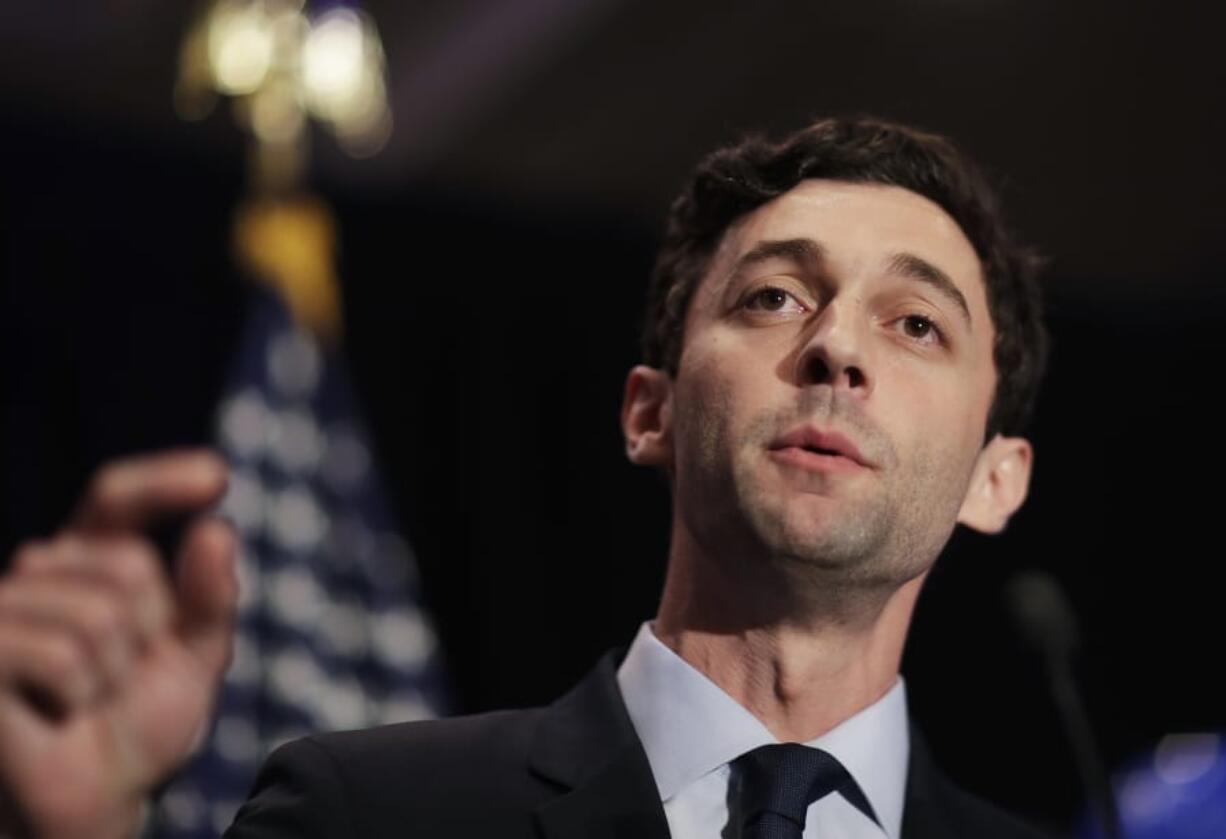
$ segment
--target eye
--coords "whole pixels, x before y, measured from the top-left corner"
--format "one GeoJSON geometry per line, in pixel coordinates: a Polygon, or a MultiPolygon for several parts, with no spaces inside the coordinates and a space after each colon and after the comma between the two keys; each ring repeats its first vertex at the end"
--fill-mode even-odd
{"type": "Polygon", "coordinates": [[[931,319],[923,315],[911,314],[900,319],[901,327],[905,335],[921,343],[939,343],[941,339],[941,331],[931,319]]]}
{"type": "Polygon", "coordinates": [[[777,287],[763,287],[751,293],[742,304],[744,310],[777,313],[786,312],[804,312],[807,308],[792,294],[777,287]]]}

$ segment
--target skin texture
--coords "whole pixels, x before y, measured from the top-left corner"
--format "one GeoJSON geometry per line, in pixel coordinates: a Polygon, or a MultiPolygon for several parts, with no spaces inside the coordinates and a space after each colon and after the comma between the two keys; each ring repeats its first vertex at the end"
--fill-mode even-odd
{"type": "Polygon", "coordinates": [[[657,636],[763,720],[780,739],[811,740],[879,698],[894,684],[914,603],[924,579],[958,521],[983,532],[998,532],[1025,498],[1032,456],[1028,442],[1016,437],[982,441],[996,381],[992,357],[993,335],[978,258],[956,222],[928,199],[897,187],[809,180],[744,217],[727,230],[689,307],[677,376],[639,365],[628,375],[622,419],[630,460],[667,470],[673,490],[674,514],[668,579],[655,627],[657,636]],[[800,464],[771,451],[782,435],[803,426],[841,434],[857,447],[863,466],[839,469],[800,464]]]}
{"type": "Polygon", "coordinates": [[[185,759],[210,710],[211,703],[229,657],[237,589],[233,568],[234,538],[227,525],[215,519],[200,519],[187,531],[175,562],[174,580],[141,530],[160,515],[197,511],[217,500],[225,487],[225,464],[207,452],[171,452],[112,463],[95,476],[72,521],[52,539],[22,545],[0,584],[0,835],[62,838],[135,836],[143,802],[154,786],[185,759]]]}

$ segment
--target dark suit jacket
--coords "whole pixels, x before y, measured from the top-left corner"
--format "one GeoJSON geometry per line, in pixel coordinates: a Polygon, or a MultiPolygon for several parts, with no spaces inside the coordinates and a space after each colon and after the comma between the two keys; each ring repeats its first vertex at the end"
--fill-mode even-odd
{"type": "MultiPolygon", "coordinates": [[[[309,837],[381,839],[486,839],[508,837],[532,839],[667,839],[668,827],[647,758],[626,711],[616,680],[616,657],[610,653],[578,686],[551,706],[308,737],[280,748],[267,761],[247,802],[226,835],[227,839],[283,839],[309,837]]],[[[1039,835],[1006,814],[958,789],[938,771],[920,737],[913,738],[903,821],[903,839],[1037,839],[1039,835]]]]}

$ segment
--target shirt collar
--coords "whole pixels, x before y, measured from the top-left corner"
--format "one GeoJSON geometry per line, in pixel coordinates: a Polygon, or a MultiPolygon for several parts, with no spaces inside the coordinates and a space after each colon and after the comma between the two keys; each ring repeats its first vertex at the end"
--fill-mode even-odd
{"type": "MultiPolygon", "coordinates": [[[[778,741],[756,717],[656,638],[648,622],[643,623],[618,672],[618,682],[628,713],[644,748],[663,803],[706,774],[721,769],[748,750],[778,741]]],[[[850,773],[872,806],[889,838],[900,836],[909,749],[905,688],[901,677],[882,698],[806,745],[824,749],[836,757],[850,773]]]]}

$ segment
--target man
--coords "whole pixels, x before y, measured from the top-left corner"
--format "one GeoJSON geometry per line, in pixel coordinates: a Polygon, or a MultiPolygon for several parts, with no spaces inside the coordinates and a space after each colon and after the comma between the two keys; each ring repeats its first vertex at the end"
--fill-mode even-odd
{"type": "MultiPolygon", "coordinates": [[[[630,460],[665,471],[675,507],[667,579],[657,619],[644,625],[626,654],[609,654],[577,688],[550,707],[307,738],[275,752],[228,835],[236,837],[340,836],[691,837],[1026,837],[1030,830],[946,782],[909,726],[899,665],[909,621],[923,582],[957,522],[987,533],[1001,530],[1026,497],[1033,453],[1020,433],[1040,378],[1045,341],[1031,259],[1005,235],[989,193],[967,162],[942,138],[870,120],[828,120],[813,125],[777,145],[754,140],[709,156],[674,205],[650,292],[644,343],[645,362],[627,376],[621,421],[630,460]]],[[[54,810],[13,759],[0,752],[0,773],[28,821],[46,825],[54,810]]],[[[96,805],[116,825],[131,817],[138,781],[172,765],[169,747],[152,760],[147,747],[127,749],[142,770],[102,802],[125,797],[126,808],[96,805]]],[[[228,600],[220,585],[207,596],[181,588],[183,624],[216,630],[228,600]],[[193,602],[210,604],[193,625],[193,602]]],[[[69,722],[96,705],[98,690],[54,697],[69,722]]],[[[194,714],[180,713],[164,736],[179,745],[194,714]]],[[[145,744],[154,729],[134,724],[119,745],[145,744]]],[[[191,650],[193,635],[175,625],[169,644],[191,650]]],[[[17,683],[50,690],[27,665],[17,683]]],[[[195,656],[192,673],[215,674],[212,658],[195,656]]],[[[67,560],[33,558],[26,568],[69,566],[67,560]]],[[[29,695],[10,695],[9,703],[30,706],[29,695]]],[[[136,645],[138,666],[151,653],[136,645]]]]}

